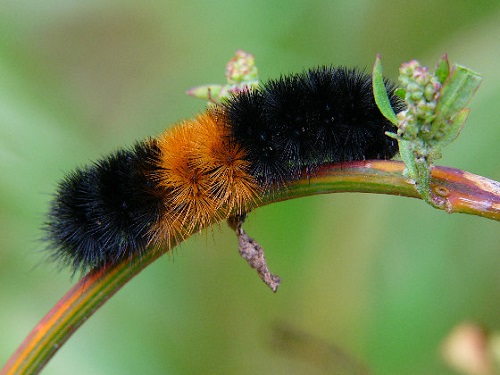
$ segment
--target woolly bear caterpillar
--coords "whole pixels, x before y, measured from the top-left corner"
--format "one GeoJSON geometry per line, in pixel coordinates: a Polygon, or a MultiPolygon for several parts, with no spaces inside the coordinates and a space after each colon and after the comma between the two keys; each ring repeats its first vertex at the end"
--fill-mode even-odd
{"type": "MultiPolygon", "coordinates": [[[[396,132],[395,128],[380,112],[373,97],[371,77],[361,70],[342,67],[320,67],[270,81],[253,90],[244,91],[193,119],[178,124],[158,137],[140,142],[131,148],[118,151],[90,165],[70,173],[60,182],[45,226],[52,259],[79,272],[121,261],[132,254],[145,252],[148,246],[170,246],[171,242],[233,214],[244,214],[260,196],[281,188],[305,174],[313,178],[315,168],[326,163],[370,159],[391,159],[398,150],[397,141],[385,135],[387,131],[396,132]]],[[[392,106],[397,113],[404,105],[394,93],[395,87],[387,81],[386,86],[392,106]]]]}

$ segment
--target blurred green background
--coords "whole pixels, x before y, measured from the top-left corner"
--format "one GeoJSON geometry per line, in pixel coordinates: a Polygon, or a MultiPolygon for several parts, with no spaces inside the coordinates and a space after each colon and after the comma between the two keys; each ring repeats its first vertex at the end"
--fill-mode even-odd
{"type": "MultiPolygon", "coordinates": [[[[470,105],[472,111],[462,136],[447,149],[441,163],[500,180],[500,72],[500,2],[496,0],[456,1],[299,1],[233,0],[140,2],[124,1],[2,0],[0,8],[0,362],[4,363],[32,328],[75,282],[66,271],[45,262],[39,229],[57,182],[67,171],[144,137],[155,135],[178,120],[191,117],[203,109],[205,103],[185,96],[185,90],[201,83],[223,83],[225,64],[239,47],[255,55],[262,80],[320,64],[338,64],[371,68],[377,52],[381,52],[386,75],[395,79],[399,63],[415,58],[432,67],[442,54],[483,74],[484,82],[470,105]]],[[[500,330],[500,224],[478,217],[444,214],[415,199],[357,194],[337,194],[274,204],[251,213],[245,229],[265,247],[270,268],[284,279],[278,294],[273,295],[238,255],[235,236],[223,225],[192,239],[146,269],[81,327],[46,367],[45,374],[252,374],[266,372],[280,374],[349,373],[358,365],[378,374],[452,374],[440,359],[439,348],[444,336],[460,321],[471,320],[500,330]]]]}

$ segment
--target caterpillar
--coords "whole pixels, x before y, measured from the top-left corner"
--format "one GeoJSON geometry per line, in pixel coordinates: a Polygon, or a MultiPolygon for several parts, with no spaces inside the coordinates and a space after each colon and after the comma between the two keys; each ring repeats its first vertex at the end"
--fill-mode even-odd
{"type": "MultiPolygon", "coordinates": [[[[313,179],[315,169],[323,164],[366,159],[391,159],[398,151],[397,141],[384,134],[397,130],[380,112],[373,98],[371,76],[356,68],[323,66],[271,80],[255,89],[243,91],[192,119],[181,122],[157,137],[144,140],[129,148],[121,149],[89,165],[71,172],[59,183],[44,227],[51,259],[74,270],[82,272],[122,260],[133,254],[141,254],[151,247],[168,247],[192,233],[230,216],[247,212],[259,198],[305,176],[313,179]]],[[[394,94],[395,86],[386,80],[387,91],[395,113],[403,108],[402,101],[394,94]]]]}

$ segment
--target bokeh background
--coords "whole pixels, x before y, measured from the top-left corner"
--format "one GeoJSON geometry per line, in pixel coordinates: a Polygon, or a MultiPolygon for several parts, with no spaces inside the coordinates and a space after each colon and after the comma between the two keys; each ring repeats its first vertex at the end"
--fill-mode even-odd
{"type": "MultiPolygon", "coordinates": [[[[223,83],[225,64],[239,47],[255,55],[262,80],[319,64],[354,65],[370,69],[377,53],[381,52],[386,75],[396,79],[399,63],[415,58],[432,67],[442,54],[483,74],[484,82],[469,106],[473,109],[461,137],[449,147],[440,163],[500,180],[500,71],[500,4],[497,0],[404,2],[396,0],[290,1],[185,0],[156,2],[122,1],[2,0],[0,12],[0,363],[4,363],[32,328],[76,281],[44,260],[40,228],[57,181],[71,169],[144,137],[155,135],[178,120],[191,117],[203,109],[206,103],[184,95],[187,88],[204,83],[223,83]]],[[[454,374],[442,362],[438,349],[450,329],[466,319],[500,330],[500,230],[499,223],[466,215],[448,215],[414,199],[358,194],[338,194],[284,202],[257,210],[250,215],[245,229],[266,248],[269,266],[284,279],[278,293],[273,295],[238,255],[236,239],[225,225],[193,238],[143,271],[82,326],[44,369],[45,374],[253,374],[257,373],[296,374],[370,372],[377,374],[454,374]]]]}

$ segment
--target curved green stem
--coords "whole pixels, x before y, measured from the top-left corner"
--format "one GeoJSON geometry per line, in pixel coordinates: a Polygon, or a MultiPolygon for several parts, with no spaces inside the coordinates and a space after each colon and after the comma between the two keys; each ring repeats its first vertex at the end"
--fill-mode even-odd
{"type": "MultiPolygon", "coordinates": [[[[2,369],[0,374],[37,374],[55,353],[78,328],[87,319],[114,294],[138,273],[167,250],[148,251],[134,259],[127,259],[118,264],[90,272],[71,289],[37,325],[2,369]]],[[[360,192],[396,195],[420,198],[413,182],[403,176],[404,164],[396,161],[363,161],[330,165],[319,168],[311,179],[303,179],[276,193],[263,198],[256,206],[261,206],[280,201],[312,195],[345,192],[360,192]]],[[[444,167],[433,167],[429,186],[442,201],[441,208],[450,213],[455,212],[466,213],[500,221],[500,183],[489,179],[456,169],[444,167]]]]}

